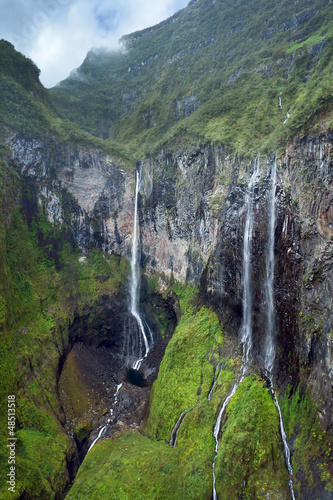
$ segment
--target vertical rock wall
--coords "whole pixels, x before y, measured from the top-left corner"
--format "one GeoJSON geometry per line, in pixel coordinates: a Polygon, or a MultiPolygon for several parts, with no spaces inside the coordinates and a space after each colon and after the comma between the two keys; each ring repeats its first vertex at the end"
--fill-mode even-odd
{"type": "MultiPolygon", "coordinates": [[[[221,147],[208,146],[204,148],[170,153],[166,149],[142,163],[143,179],[139,204],[143,264],[148,274],[159,273],[166,285],[171,277],[201,286],[201,299],[211,304],[218,313],[228,334],[237,340],[242,319],[242,260],[246,188],[254,162],[240,162],[234,153],[221,147]]],[[[275,236],[275,302],[277,322],[277,377],[282,388],[301,379],[306,381],[321,405],[322,420],[326,428],[332,428],[331,397],[333,371],[332,356],[333,351],[332,302],[333,255],[332,132],[320,136],[295,139],[289,143],[285,157],[278,159],[277,218],[275,236]]],[[[20,171],[35,200],[43,209],[48,219],[57,227],[67,224],[77,245],[83,250],[93,245],[118,254],[129,255],[134,211],[134,172],[123,171],[120,162],[99,151],[66,147],[53,143],[51,147],[39,141],[29,141],[17,135],[9,135],[7,143],[11,151],[11,161],[20,171]]],[[[268,213],[270,198],[270,170],[273,157],[260,159],[261,177],[254,190],[253,277],[253,311],[255,358],[258,365],[262,365],[262,344],[265,334],[265,300],[264,287],[268,213]]]]}

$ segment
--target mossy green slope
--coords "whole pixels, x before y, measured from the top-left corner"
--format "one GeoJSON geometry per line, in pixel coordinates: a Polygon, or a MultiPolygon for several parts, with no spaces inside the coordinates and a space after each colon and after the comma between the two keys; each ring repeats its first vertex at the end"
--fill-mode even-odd
{"type": "Polygon", "coordinates": [[[332,127],[331,114],[332,110],[333,16],[331,5],[325,0],[303,0],[296,2],[265,0],[261,2],[240,0],[236,2],[201,0],[190,2],[187,8],[157,26],[123,37],[126,50],[118,52],[91,51],[77,72],[50,91],[57,106],[69,118],[86,130],[105,138],[110,137],[130,146],[133,152],[143,155],[157,151],[166,141],[170,147],[211,142],[231,145],[244,154],[255,155],[259,150],[270,152],[284,147],[289,136],[298,134],[308,126],[314,127],[320,122],[318,113],[324,113],[332,127]]]}
{"type": "MultiPolygon", "coordinates": [[[[229,393],[236,378],[239,378],[240,360],[236,355],[230,357],[231,347],[222,331],[216,314],[204,307],[196,311],[193,305],[195,289],[176,287],[183,311],[183,316],[168,346],[152,391],[150,414],[144,435],[131,431],[126,431],[114,439],[99,442],[87,456],[68,495],[68,499],[150,499],[212,499],[212,466],[215,456],[215,441],[213,437],[213,429],[219,409],[229,393]],[[173,427],[184,408],[189,410],[180,429],[176,446],[172,447],[168,444],[173,427]],[[207,397],[213,382],[215,365],[220,361],[224,362],[210,402],[207,397]]],[[[265,498],[268,493],[271,498],[288,498],[288,479],[284,464],[277,412],[269,392],[262,382],[254,376],[249,376],[239,387],[227,413],[227,419],[223,428],[216,468],[217,489],[220,499],[236,498],[239,493],[246,498],[265,498]]]]}
{"type": "Polygon", "coordinates": [[[68,327],[83,308],[94,303],[102,295],[111,295],[121,292],[121,285],[126,281],[129,269],[127,261],[105,256],[99,251],[92,251],[83,263],[79,261],[79,252],[68,242],[68,229],[64,226],[61,230],[52,226],[38,209],[29,222],[24,218],[22,204],[24,199],[20,175],[2,159],[0,169],[1,210],[0,215],[0,249],[1,253],[0,272],[0,302],[1,306],[0,319],[0,366],[1,372],[0,395],[2,403],[0,413],[1,423],[0,450],[0,498],[16,498],[27,494],[27,498],[50,499],[60,496],[69,480],[66,466],[74,454],[73,444],[63,429],[64,419],[58,396],[57,387],[59,364],[68,344],[68,327]],[[7,395],[16,395],[16,493],[8,492],[6,482],[9,469],[7,443],[7,395]]]}
{"type": "Polygon", "coordinates": [[[57,154],[57,147],[73,146],[103,150],[123,158],[122,166],[133,166],[125,154],[82,131],[74,124],[60,117],[46,91],[38,80],[39,72],[33,62],[17,52],[11,44],[2,40],[0,44],[0,88],[2,97],[0,105],[0,197],[1,201],[0,222],[0,355],[1,380],[0,385],[1,407],[0,498],[19,498],[21,494],[31,498],[59,498],[69,482],[68,464],[75,455],[74,444],[64,430],[65,417],[59,401],[57,384],[60,362],[68,346],[68,327],[83,308],[93,305],[102,295],[122,294],[122,285],[127,279],[129,268],[126,260],[103,255],[101,251],[91,250],[84,261],[80,260],[70,225],[67,204],[63,205],[63,224],[50,224],[37,200],[37,188],[30,179],[24,183],[18,166],[10,158],[10,154],[5,145],[6,138],[13,134],[19,134],[26,139],[42,140],[53,159],[57,154]],[[6,407],[8,395],[16,395],[16,493],[7,491],[7,475],[9,471],[7,442],[6,407]]]}
{"type": "Polygon", "coordinates": [[[318,409],[318,405],[311,397],[308,390],[298,387],[296,391],[287,390],[281,403],[281,409],[283,413],[287,437],[289,439],[293,438],[293,442],[294,452],[292,458],[292,464],[295,477],[295,490],[299,497],[308,490],[310,492],[313,487],[318,486],[318,483],[322,482],[323,495],[330,499],[333,495],[333,462],[332,457],[333,441],[331,435],[326,432],[320,420],[318,409]]]}
{"type": "Polygon", "coordinates": [[[253,376],[249,376],[239,387],[227,408],[226,413],[227,420],[222,430],[222,437],[216,464],[217,486],[218,498],[223,499],[237,498],[240,496],[245,499],[266,498],[278,499],[283,498],[289,498],[287,483],[288,478],[281,447],[281,439],[279,431],[279,420],[277,411],[269,391],[262,381],[258,380],[253,376]]]}

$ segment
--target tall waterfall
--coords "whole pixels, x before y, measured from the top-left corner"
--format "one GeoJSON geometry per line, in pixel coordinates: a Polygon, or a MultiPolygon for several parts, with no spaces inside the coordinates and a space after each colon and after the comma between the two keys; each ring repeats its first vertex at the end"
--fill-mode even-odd
{"type": "Polygon", "coordinates": [[[251,260],[252,243],[254,219],[253,203],[254,193],[254,187],[259,179],[260,171],[260,164],[258,159],[256,159],[254,169],[249,183],[248,192],[246,198],[246,204],[247,210],[244,234],[243,253],[243,323],[242,327],[241,340],[243,347],[243,369],[246,370],[249,363],[252,347],[252,305],[251,260]]]}
{"type": "Polygon", "coordinates": [[[276,162],[274,159],[271,174],[270,212],[269,214],[268,235],[268,240],[266,260],[266,285],[265,289],[267,308],[267,331],[265,351],[265,368],[268,376],[271,380],[274,365],[275,355],[275,341],[274,337],[275,333],[275,322],[274,299],[274,252],[275,234],[276,212],[276,162]]]}
{"type": "Polygon", "coordinates": [[[251,272],[251,258],[254,216],[253,204],[254,200],[254,188],[259,179],[260,173],[260,163],[256,158],[253,172],[251,176],[245,201],[246,205],[246,219],[244,232],[243,255],[243,322],[241,332],[241,341],[243,350],[243,354],[242,358],[243,364],[241,377],[239,381],[235,383],[229,395],[224,402],[220,410],[214,429],[213,433],[215,441],[215,458],[213,464],[213,500],[217,500],[215,468],[219,444],[218,438],[220,433],[221,424],[224,413],[228,404],[234,395],[238,387],[244,379],[250,361],[250,357],[252,349],[252,295],[251,272]]]}
{"type": "Polygon", "coordinates": [[[131,298],[130,311],[137,323],[140,337],[139,338],[139,348],[138,359],[134,362],[132,367],[136,370],[139,369],[143,361],[147,356],[150,348],[149,346],[148,335],[149,335],[151,344],[153,340],[152,334],[148,326],[144,327],[144,322],[140,315],[139,308],[140,287],[139,246],[138,209],[138,198],[141,182],[141,171],[137,170],[136,175],[135,203],[134,218],[134,223],[132,243],[131,268],[130,293],[131,298]]]}
{"type": "Polygon", "coordinates": [[[266,261],[266,285],[265,289],[267,308],[267,332],[265,350],[265,371],[270,383],[270,390],[279,415],[279,420],[281,437],[283,442],[284,454],[286,465],[289,475],[289,486],[292,499],[295,500],[293,488],[293,483],[291,477],[293,474],[290,452],[287,442],[287,438],[284,426],[281,409],[274,390],[273,381],[273,372],[275,357],[275,321],[274,298],[274,253],[275,235],[276,213],[276,187],[277,183],[276,160],[274,159],[271,172],[271,184],[270,209],[268,231],[268,241],[266,261]]]}

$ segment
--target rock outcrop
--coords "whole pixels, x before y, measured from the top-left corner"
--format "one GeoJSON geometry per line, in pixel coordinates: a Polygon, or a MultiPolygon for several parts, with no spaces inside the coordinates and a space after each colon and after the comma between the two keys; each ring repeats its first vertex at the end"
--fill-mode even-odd
{"type": "MultiPolygon", "coordinates": [[[[332,289],[333,277],[333,181],[332,131],[313,137],[296,138],[289,143],[285,156],[240,160],[232,150],[212,146],[169,153],[167,149],[137,165],[144,172],[139,201],[139,211],[142,264],[148,276],[159,275],[161,292],[172,279],[200,287],[200,302],[214,308],[230,340],[237,346],[242,319],[242,280],[243,242],[246,213],[245,201],[249,177],[256,161],[261,163],[261,176],[254,189],[254,223],[252,253],[254,362],[258,371],[263,369],[263,344],[265,336],[266,309],[264,285],[271,183],[270,175],[273,162],[277,162],[278,172],[275,239],[275,269],[274,292],[276,319],[276,357],[275,376],[280,393],[299,387],[306,389],[317,405],[317,415],[325,432],[333,433],[332,407],[333,365],[332,289]]],[[[17,166],[26,184],[26,216],[39,205],[54,227],[69,226],[72,242],[85,252],[91,246],[100,248],[106,252],[129,256],[134,212],[134,171],[124,170],[120,161],[100,151],[76,147],[68,147],[52,142],[52,146],[41,141],[30,141],[12,133],[7,140],[10,151],[9,161],[17,166]]],[[[110,321],[87,332],[82,317],[72,329],[74,342],[84,342],[92,351],[99,347],[111,349],[115,356],[121,355],[125,333],[120,329],[115,315],[110,321]]],[[[308,481],[300,471],[298,476],[304,492],[310,490],[308,481]]],[[[124,404],[131,406],[139,397],[132,390],[124,404]]],[[[149,302],[153,298],[147,296],[146,314],[154,321],[149,302]]],[[[148,363],[147,376],[156,377],[152,373],[154,366],[148,363]]],[[[175,324],[175,310],[171,306],[169,318],[175,324]]],[[[127,314],[123,302],[120,308],[122,316],[127,314]]],[[[140,407],[140,422],[146,410],[140,407]]],[[[162,309],[168,309],[167,303],[162,301],[162,309]]],[[[161,298],[156,295],[155,306],[161,298]]]]}
{"type": "Polygon", "coordinates": [[[127,254],[132,232],[134,205],[133,197],[134,183],[133,175],[123,169],[120,161],[101,151],[89,149],[84,147],[66,147],[53,140],[49,143],[39,140],[28,140],[18,134],[13,134],[6,139],[11,152],[10,161],[17,165],[26,183],[34,185],[33,194],[50,222],[60,228],[64,221],[71,227],[76,243],[80,249],[84,251],[90,246],[102,248],[106,251],[122,254],[127,254]]]}
{"type": "MultiPolygon", "coordinates": [[[[252,163],[240,162],[234,153],[223,148],[208,146],[202,149],[170,153],[164,150],[138,167],[143,169],[143,184],[139,203],[142,258],[146,273],[163,275],[166,284],[172,277],[180,281],[201,285],[202,293],[214,307],[232,335],[237,336],[241,319],[241,286],[243,235],[245,221],[244,200],[252,163]]],[[[278,159],[277,219],[275,252],[276,256],[275,298],[278,321],[279,373],[288,373],[294,383],[298,379],[301,364],[310,367],[309,379],[314,393],[328,402],[333,379],[332,356],[332,324],[329,312],[332,306],[332,246],[333,232],[332,155],[332,132],[315,137],[304,137],[290,142],[285,157],[278,159]]],[[[17,135],[12,135],[6,140],[11,149],[11,161],[17,163],[25,180],[35,185],[34,194],[52,224],[59,227],[66,221],[72,229],[75,241],[82,250],[94,245],[110,252],[129,256],[134,210],[134,174],[121,168],[119,161],[99,151],[53,145],[53,149],[39,141],[28,141],[17,135]]],[[[263,175],[255,190],[255,217],[253,255],[253,277],[255,281],[255,344],[259,345],[263,336],[265,301],[263,288],[269,196],[271,158],[260,160],[263,175]]],[[[333,429],[329,409],[323,407],[323,418],[328,428],[333,429]]]]}

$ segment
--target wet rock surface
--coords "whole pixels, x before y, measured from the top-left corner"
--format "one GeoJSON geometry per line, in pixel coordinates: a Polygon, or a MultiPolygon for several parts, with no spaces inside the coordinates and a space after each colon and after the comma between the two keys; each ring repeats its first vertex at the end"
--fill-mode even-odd
{"type": "MultiPolygon", "coordinates": [[[[85,309],[75,320],[70,330],[71,351],[67,354],[61,373],[58,386],[61,402],[65,412],[67,433],[75,438],[79,452],[79,459],[82,461],[89,448],[104,427],[102,438],[108,438],[126,427],[139,428],[146,422],[151,386],[157,376],[160,363],[163,357],[168,340],[161,337],[158,330],[154,329],[154,343],[138,371],[130,368],[137,357],[132,353],[131,338],[131,330],[134,330],[133,340],[138,335],[136,322],[128,311],[127,299],[123,297],[104,297],[93,307],[85,309]]],[[[145,307],[149,316],[149,305],[146,303],[145,307]]]]}
{"type": "Polygon", "coordinates": [[[299,204],[300,236],[297,255],[301,256],[299,281],[297,281],[299,310],[297,320],[297,333],[294,338],[298,358],[303,367],[300,375],[309,384],[312,393],[319,405],[319,414],[324,428],[332,432],[333,428],[332,411],[332,391],[333,383],[332,360],[332,343],[333,269],[333,210],[333,163],[332,150],[333,134],[331,132],[315,137],[305,137],[292,141],[287,151],[287,164],[292,186],[291,195],[299,204]]]}
{"type": "MultiPolygon", "coordinates": [[[[159,273],[161,290],[166,290],[171,279],[200,286],[200,302],[213,306],[227,334],[237,344],[242,321],[242,281],[243,239],[246,216],[245,205],[247,187],[254,163],[242,161],[235,154],[222,147],[208,146],[170,153],[164,149],[138,166],[143,170],[143,181],[139,199],[141,263],[149,276],[159,273]]],[[[290,386],[307,388],[318,405],[318,415],[325,430],[332,433],[333,341],[332,307],[333,284],[333,134],[328,132],[317,136],[297,138],[290,141],[285,156],[279,159],[275,235],[275,271],[274,290],[276,321],[276,353],[275,376],[277,389],[282,393],[290,386]]],[[[91,245],[129,256],[134,210],[134,172],[124,172],[115,160],[99,152],[57,147],[55,157],[41,141],[28,141],[15,134],[8,139],[12,162],[26,180],[26,194],[23,198],[28,220],[35,217],[37,204],[44,205],[48,220],[56,226],[67,224],[67,240],[85,250],[91,245]]],[[[141,425],[145,418],[151,383],[156,377],[166,343],[161,337],[141,367],[144,382],[135,386],[126,373],[135,352],[129,349],[136,326],[128,311],[128,305],[123,296],[100,298],[94,309],[87,308],[76,319],[70,331],[70,341],[73,348],[71,361],[84,387],[90,407],[99,408],[83,426],[82,436],[76,438],[84,448],[95,436],[97,429],[108,421],[117,384],[123,383],[114,414],[108,434],[121,425],[141,425]]],[[[256,366],[261,367],[266,313],[264,283],[270,195],[270,179],[272,156],[261,160],[262,175],[254,191],[254,220],[252,258],[254,343],[256,366]]],[[[158,330],[160,297],[147,286],[141,309],[149,324],[158,330]]],[[[179,315],[169,296],[170,305],[162,302],[163,317],[172,327],[166,333],[171,335],[179,315]]],[[[313,49],[313,58],[320,57],[320,47],[313,49]]],[[[304,483],[303,494],[310,495],[309,486],[304,483]]],[[[292,56],[288,59],[289,71],[294,61],[292,56]]]]}
{"type": "Polygon", "coordinates": [[[123,170],[121,161],[99,150],[76,147],[66,147],[53,140],[48,144],[41,140],[29,140],[19,134],[12,133],[7,139],[7,144],[10,150],[10,161],[18,170],[23,177],[26,183],[30,185],[36,204],[43,205],[45,214],[48,220],[56,226],[66,223],[72,232],[75,242],[83,251],[89,247],[96,246],[104,250],[126,254],[129,248],[132,231],[132,222],[134,209],[133,196],[134,175],[123,170]]]}

